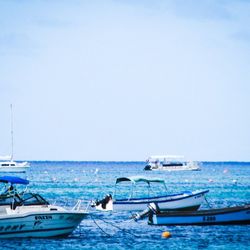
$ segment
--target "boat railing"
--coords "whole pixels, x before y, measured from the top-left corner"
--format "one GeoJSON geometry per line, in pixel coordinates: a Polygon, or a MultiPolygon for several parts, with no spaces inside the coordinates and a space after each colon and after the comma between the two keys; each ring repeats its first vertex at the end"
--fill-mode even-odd
{"type": "Polygon", "coordinates": [[[80,200],[78,200],[74,207],[70,210],[74,211],[80,211],[82,201],[80,200]]]}

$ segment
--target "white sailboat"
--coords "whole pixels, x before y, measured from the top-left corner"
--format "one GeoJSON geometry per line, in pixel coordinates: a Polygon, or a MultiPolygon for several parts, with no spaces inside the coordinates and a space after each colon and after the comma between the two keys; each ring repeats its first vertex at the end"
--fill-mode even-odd
{"type": "Polygon", "coordinates": [[[13,118],[12,103],[10,107],[11,109],[11,151],[11,156],[0,156],[0,172],[13,172],[15,173],[26,172],[26,170],[30,167],[28,163],[29,162],[21,162],[21,163],[13,161],[13,147],[14,143],[13,136],[13,118]]]}

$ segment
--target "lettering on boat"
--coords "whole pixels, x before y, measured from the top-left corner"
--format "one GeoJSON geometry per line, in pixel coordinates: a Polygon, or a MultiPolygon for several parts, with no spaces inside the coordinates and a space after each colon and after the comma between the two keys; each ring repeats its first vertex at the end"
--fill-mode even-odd
{"type": "Polygon", "coordinates": [[[52,218],[52,216],[50,215],[42,215],[40,216],[35,216],[35,220],[51,220],[52,218]]]}
{"type": "Polygon", "coordinates": [[[21,230],[25,225],[26,224],[21,224],[19,225],[14,225],[0,226],[0,232],[7,231],[14,231],[21,230]]]}
{"type": "Polygon", "coordinates": [[[212,222],[216,221],[216,217],[214,216],[203,216],[203,221],[206,222],[212,222]]]}
{"type": "Polygon", "coordinates": [[[203,196],[203,194],[200,194],[193,197],[196,199],[199,198],[203,196]]]}

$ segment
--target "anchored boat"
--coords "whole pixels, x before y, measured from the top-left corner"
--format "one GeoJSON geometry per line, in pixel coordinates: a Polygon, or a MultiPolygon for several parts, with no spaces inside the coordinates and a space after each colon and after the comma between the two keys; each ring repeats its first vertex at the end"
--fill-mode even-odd
{"type": "Polygon", "coordinates": [[[15,162],[13,159],[13,146],[14,142],[13,137],[13,118],[12,105],[10,106],[11,110],[11,151],[11,156],[0,156],[0,172],[6,172],[19,173],[26,172],[30,167],[29,163],[27,162],[15,162]]]}
{"type": "Polygon", "coordinates": [[[58,206],[49,204],[41,195],[24,191],[22,192],[17,192],[14,185],[16,184],[27,185],[29,181],[21,178],[9,176],[0,177],[0,183],[4,183],[10,185],[8,190],[7,190],[0,195],[0,238],[29,237],[59,237],[66,236],[72,233],[73,231],[87,215],[87,212],[80,210],[80,202],[77,203],[75,207],[68,209],[58,206]]]}
{"type": "MultiPolygon", "coordinates": [[[[148,223],[152,225],[220,225],[237,224],[241,225],[242,224],[250,224],[250,204],[242,206],[228,207],[224,208],[204,210],[194,211],[163,211],[159,209],[156,204],[149,204],[150,211],[148,217],[148,223]]],[[[137,216],[137,220],[141,216],[145,216],[143,215],[137,216]]]]}
{"type": "Polygon", "coordinates": [[[154,196],[150,194],[151,184],[154,183],[162,184],[166,192],[167,190],[164,180],[156,178],[149,178],[138,176],[133,177],[125,177],[117,178],[116,181],[114,195],[109,194],[102,200],[97,200],[92,202],[92,207],[96,207],[97,210],[111,210],[115,211],[130,210],[143,210],[147,208],[147,205],[153,202],[158,204],[159,207],[164,210],[197,210],[200,206],[203,201],[208,190],[185,191],[180,193],[175,194],[171,194],[159,196],[154,196]],[[124,199],[120,199],[116,198],[117,194],[117,185],[124,182],[131,182],[131,189],[130,196],[124,199]],[[136,198],[132,196],[138,183],[142,183],[147,184],[148,191],[148,195],[145,197],[140,197],[136,198]]]}

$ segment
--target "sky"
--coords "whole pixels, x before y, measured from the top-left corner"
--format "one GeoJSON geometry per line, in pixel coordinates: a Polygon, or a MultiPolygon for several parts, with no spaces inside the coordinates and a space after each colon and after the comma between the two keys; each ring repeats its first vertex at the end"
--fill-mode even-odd
{"type": "Polygon", "coordinates": [[[144,161],[150,155],[170,154],[183,155],[189,160],[210,161],[250,161],[250,2],[242,0],[156,0],[152,1],[98,0],[89,1],[79,0],[35,0],[0,0],[0,112],[1,116],[0,137],[0,155],[7,155],[11,153],[10,112],[10,104],[13,104],[14,159],[19,160],[125,161],[144,161]]]}

